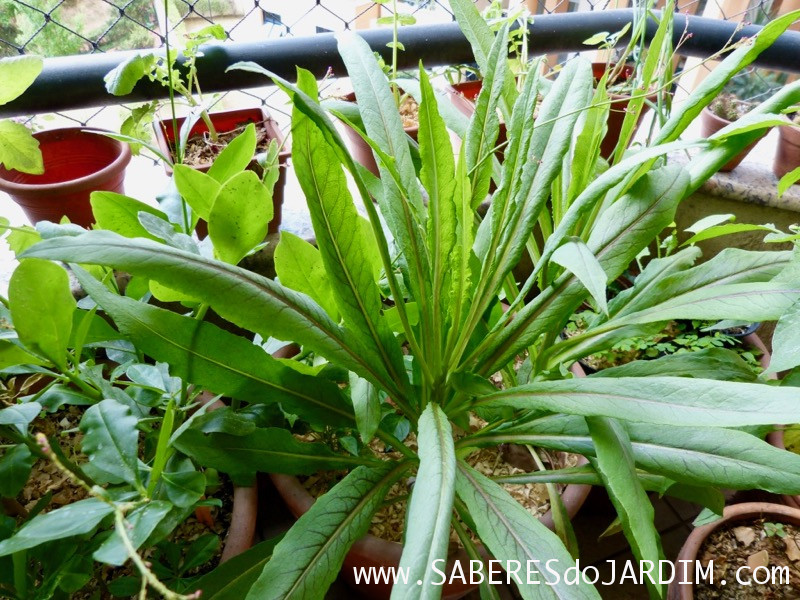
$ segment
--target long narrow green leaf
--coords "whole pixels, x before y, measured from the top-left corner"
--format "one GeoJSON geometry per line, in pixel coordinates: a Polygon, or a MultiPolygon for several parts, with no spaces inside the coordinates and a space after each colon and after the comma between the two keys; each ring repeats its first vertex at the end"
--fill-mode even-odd
{"type": "Polygon", "coordinates": [[[380,364],[376,363],[311,299],[252,272],[144,239],[131,240],[109,232],[92,231],[73,237],[62,237],[46,240],[27,250],[26,256],[48,257],[69,262],[110,266],[155,280],[207,303],[221,316],[266,338],[271,336],[300,343],[387,389],[394,388],[380,364]]]}
{"type": "MultiPolygon", "coordinates": [[[[653,565],[657,565],[664,557],[658,533],[655,527],[653,506],[637,477],[631,443],[626,431],[614,420],[602,417],[587,417],[586,421],[594,444],[596,457],[594,464],[616,510],[620,523],[633,551],[634,556],[640,561],[649,561],[653,565]]],[[[664,592],[663,587],[647,579],[646,584],[652,595],[663,598],[664,592]]]]}
{"type": "MultiPolygon", "coordinates": [[[[503,216],[504,220],[497,223],[497,233],[492,235],[484,253],[477,242],[476,251],[484,256],[480,278],[477,286],[468,324],[474,324],[498,293],[502,283],[513,267],[518,263],[549,194],[550,186],[560,171],[564,155],[568,150],[572,132],[579,114],[578,108],[585,106],[591,92],[591,68],[588,62],[579,58],[567,64],[543,102],[533,130],[520,185],[510,207],[503,216]]],[[[467,326],[461,333],[461,348],[472,331],[472,327],[467,326]]],[[[527,104],[518,103],[516,111],[527,104]]]]}
{"type": "Polygon", "coordinates": [[[353,411],[346,398],[336,384],[321,378],[304,375],[275,359],[245,338],[227,332],[211,324],[113,294],[83,270],[76,267],[75,273],[82,286],[114,321],[121,332],[129,338],[137,348],[158,361],[168,363],[172,374],[216,393],[254,403],[281,403],[284,410],[317,425],[353,426],[353,411]]]}
{"type": "Polygon", "coordinates": [[[408,577],[406,584],[396,584],[392,591],[392,600],[412,599],[416,600],[435,599],[441,597],[442,587],[431,583],[440,580],[434,569],[437,560],[446,560],[450,534],[450,528],[455,490],[456,464],[452,430],[446,415],[437,404],[428,404],[419,421],[419,447],[420,465],[408,509],[408,524],[399,569],[407,569],[408,577]]]}
{"type": "Polygon", "coordinates": [[[592,87],[591,65],[584,59],[579,58],[568,63],[543,101],[536,119],[519,190],[513,200],[514,208],[507,221],[502,224],[497,257],[489,257],[491,262],[486,274],[481,276],[496,282],[507,274],[517,263],[523,251],[541,210],[550,192],[550,186],[561,170],[563,158],[568,151],[572,134],[581,110],[589,103],[592,87]]]}
{"type": "Polygon", "coordinates": [[[739,321],[754,322],[777,320],[800,296],[800,284],[774,283],[770,282],[729,284],[697,289],[677,296],[654,306],[616,319],[607,325],[633,324],[682,319],[714,320],[719,319],[730,319],[739,321]]]}
{"type": "MultiPolygon", "coordinates": [[[[636,184],[627,195],[600,215],[587,244],[599,261],[610,281],[619,276],[642,249],[661,231],[672,222],[678,202],[683,198],[688,180],[679,167],[669,166],[650,173],[636,184]]],[[[491,373],[534,342],[544,331],[560,329],[563,325],[564,316],[574,311],[586,296],[586,290],[572,274],[565,273],[510,319],[501,321],[473,354],[482,373],[491,373]]]]}
{"type": "MultiPolygon", "coordinates": [[[[481,73],[485,75],[493,66],[490,59],[492,45],[495,39],[495,35],[473,2],[469,0],[451,0],[450,6],[461,30],[469,41],[478,66],[481,73]]],[[[503,97],[502,109],[504,115],[508,121],[510,110],[516,99],[516,90],[513,75],[510,71],[506,71],[504,78],[503,97]]]]}
{"type": "MultiPolygon", "coordinates": [[[[271,78],[276,85],[288,95],[296,107],[302,110],[317,126],[353,178],[369,218],[381,262],[393,297],[404,325],[405,333],[410,342],[414,339],[414,334],[405,316],[405,301],[398,282],[383,226],[383,223],[371,199],[375,197],[381,206],[386,206],[386,196],[381,186],[383,182],[353,160],[342,137],[316,98],[312,98],[292,83],[253,62],[239,62],[229,68],[243,70],[261,74],[271,78]]],[[[404,239],[402,230],[394,232],[395,238],[404,239]]],[[[298,69],[298,73],[304,73],[303,69],[298,69]]]]}
{"type": "MultiPolygon", "coordinates": [[[[628,422],[622,422],[630,437],[637,466],[649,472],[658,473],[685,484],[736,489],[761,489],[780,494],[800,494],[800,459],[798,455],[777,449],[761,439],[743,431],[710,427],[679,427],[628,422]]],[[[555,415],[517,424],[512,427],[463,439],[460,444],[471,446],[488,446],[503,443],[525,444],[593,456],[595,451],[584,417],[555,415]]]]}
{"type": "Polygon", "coordinates": [[[566,585],[563,575],[567,569],[576,565],[558,537],[528,512],[501,487],[461,461],[458,465],[456,488],[458,496],[466,505],[476,525],[478,534],[493,556],[505,564],[518,564],[522,573],[517,575],[521,584],[517,589],[525,600],[555,599],[572,600],[600,599],[598,592],[580,578],[578,585],[566,585]],[[552,571],[543,567],[548,560],[552,571]],[[529,571],[532,565],[533,571],[528,585],[529,571]]]}
{"type": "Polygon", "coordinates": [[[251,484],[253,476],[258,472],[267,472],[297,475],[302,474],[311,474],[317,471],[343,470],[364,465],[373,465],[382,461],[346,455],[336,454],[325,444],[298,441],[288,430],[280,428],[260,428],[244,435],[216,432],[208,433],[189,427],[173,443],[174,447],[204,466],[214,468],[230,475],[235,482],[245,485],[251,484]]]}
{"type": "Polygon", "coordinates": [[[748,425],[789,424],[797,421],[796,407],[800,394],[790,388],[777,388],[756,384],[669,377],[649,377],[645,378],[590,378],[539,382],[508,389],[480,398],[475,405],[493,407],[509,407],[522,410],[546,410],[584,416],[600,416],[663,425],[738,427],[748,425]],[[759,397],[759,402],[753,402],[753,397],[759,397]]]}
{"type": "Polygon", "coordinates": [[[485,198],[489,190],[493,164],[494,151],[499,131],[499,121],[497,110],[503,88],[504,79],[508,66],[506,57],[508,42],[508,25],[501,28],[494,40],[488,59],[488,67],[484,74],[483,83],[475,105],[475,110],[471,118],[464,143],[467,168],[471,176],[472,186],[472,206],[477,207],[485,198]]]}
{"type": "Polygon", "coordinates": [[[475,247],[476,254],[483,262],[489,249],[489,244],[507,221],[509,211],[524,180],[519,176],[528,160],[528,150],[534,129],[533,117],[541,91],[541,66],[538,61],[533,63],[530,69],[531,73],[526,79],[524,86],[514,105],[511,119],[507,126],[507,136],[508,144],[505,150],[499,186],[493,195],[488,212],[481,225],[475,247]]]}
{"type": "Polygon", "coordinates": [[[402,475],[405,467],[376,466],[357,468],[327,493],[316,501],[309,511],[302,516],[275,548],[272,557],[247,595],[246,600],[322,600],[329,586],[337,576],[348,550],[353,543],[366,533],[374,512],[378,509],[391,485],[402,475]]]}
{"type": "Polygon", "coordinates": [[[728,381],[755,382],[757,378],[757,374],[749,364],[734,350],[712,347],[693,352],[667,355],[654,360],[639,360],[615,367],[603,369],[590,377],[627,377],[676,376],[728,381]]]}
{"type": "Polygon", "coordinates": [[[443,343],[446,308],[444,302],[447,297],[446,281],[452,282],[454,276],[449,273],[451,254],[455,248],[457,222],[455,192],[457,184],[453,151],[444,122],[439,114],[432,86],[424,69],[420,66],[420,77],[421,103],[419,107],[419,130],[418,137],[421,161],[420,178],[428,193],[429,201],[429,214],[427,234],[432,266],[433,297],[432,297],[435,344],[443,343]]]}
{"type": "Polygon", "coordinates": [[[757,35],[732,52],[706,76],[685,102],[680,103],[657,135],[654,143],[659,144],[678,139],[685,129],[720,92],[729,79],[751,63],[800,17],[800,11],[795,10],[770,21],[757,35]]]}
{"type": "Polygon", "coordinates": [[[414,299],[421,305],[426,304],[430,295],[430,261],[424,241],[424,226],[426,214],[408,144],[396,104],[387,80],[368,44],[356,34],[339,37],[339,50],[346,67],[356,95],[366,132],[379,148],[393,158],[402,183],[401,187],[389,176],[384,166],[379,164],[384,195],[380,198],[381,210],[396,241],[402,249],[401,255],[406,258],[409,272],[409,288],[414,299]]]}
{"type": "MultiPolygon", "coordinates": [[[[407,378],[399,344],[383,319],[380,295],[374,276],[363,231],[358,225],[358,214],[349,191],[344,172],[334,150],[311,119],[297,108],[293,112],[293,158],[298,179],[305,195],[322,258],[329,276],[336,283],[331,286],[339,310],[343,316],[348,329],[382,366],[401,390],[407,388],[407,378]]],[[[316,88],[316,82],[304,76],[309,86],[316,88]]]]}

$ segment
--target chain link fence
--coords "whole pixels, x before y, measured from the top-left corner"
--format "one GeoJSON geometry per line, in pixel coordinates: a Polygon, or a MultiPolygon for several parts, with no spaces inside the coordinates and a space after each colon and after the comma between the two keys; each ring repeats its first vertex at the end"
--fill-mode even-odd
{"type": "MultiPolygon", "coordinates": [[[[358,0],[124,0],[1,0],[0,5],[0,55],[37,54],[47,57],[163,47],[167,31],[172,43],[179,45],[183,35],[212,23],[221,24],[230,41],[255,41],[272,38],[365,29],[390,25],[393,3],[358,0]]],[[[707,16],[745,23],[763,23],[798,4],[798,0],[678,0],[677,10],[684,13],[707,16]]],[[[480,9],[527,10],[533,15],[626,8],[632,0],[504,0],[491,3],[487,0],[474,0],[480,9]]],[[[98,109],[87,109],[37,117],[33,122],[38,125],[81,124],[116,129],[133,106],[111,106],[98,109]]],[[[284,126],[288,123],[284,99],[273,87],[218,94],[214,100],[219,106],[230,107],[259,104],[266,106],[284,126]]],[[[403,23],[433,24],[451,22],[454,18],[447,0],[396,0],[403,23]]],[[[730,90],[745,99],[761,100],[786,82],[786,75],[751,69],[737,76],[730,90]]],[[[329,91],[336,93],[335,77],[326,81],[329,91]]],[[[567,56],[551,57],[551,64],[562,62],[567,56]]],[[[708,64],[694,69],[701,77],[708,64]]],[[[682,86],[691,87],[693,82],[681,81],[682,86]]]]}

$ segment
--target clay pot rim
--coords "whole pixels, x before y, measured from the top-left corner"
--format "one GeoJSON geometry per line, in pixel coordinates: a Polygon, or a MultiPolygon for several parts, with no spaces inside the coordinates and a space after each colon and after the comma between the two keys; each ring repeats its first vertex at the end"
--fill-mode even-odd
{"type": "MultiPolygon", "coordinates": [[[[700,549],[710,535],[717,530],[731,523],[762,518],[766,515],[777,517],[778,521],[800,526],[800,509],[794,508],[780,504],[760,502],[751,502],[730,505],[725,507],[722,519],[706,525],[695,528],[686,540],[679,553],[676,561],[687,560],[695,561],[700,549]]],[[[677,585],[674,581],[670,585],[669,599],[674,600],[694,600],[694,584],[677,585]]],[[[690,568],[687,578],[693,579],[694,574],[690,568]]]]}
{"type": "Polygon", "coordinates": [[[783,118],[789,125],[779,127],[779,134],[782,142],[795,146],[800,146],[800,124],[794,123],[788,116],[784,115],[783,118]]]}
{"type": "Polygon", "coordinates": [[[114,133],[101,128],[91,127],[65,127],[52,129],[34,133],[33,137],[42,144],[46,144],[51,138],[58,137],[72,138],[86,134],[102,136],[112,146],[116,148],[116,156],[110,164],[99,170],[82,177],[61,182],[45,183],[23,183],[15,182],[5,178],[3,174],[11,172],[4,168],[0,169],[0,190],[12,195],[36,193],[42,195],[67,194],[94,187],[117,172],[125,169],[131,160],[131,151],[128,144],[114,139],[105,135],[114,133]]]}
{"type": "MultiPolygon", "coordinates": [[[[256,483],[252,486],[233,486],[233,502],[231,512],[231,521],[226,533],[223,544],[223,549],[220,559],[220,564],[238,555],[252,547],[255,535],[258,510],[258,489],[256,483]]],[[[208,410],[210,412],[222,408],[226,405],[220,400],[213,400],[215,396],[206,391],[207,396],[200,402],[206,403],[212,402],[208,410]]]]}
{"type": "MultiPolygon", "coordinates": [[[[213,123],[214,116],[221,117],[241,112],[260,111],[263,125],[272,139],[276,139],[280,143],[284,143],[284,137],[276,121],[265,107],[259,107],[239,108],[210,112],[208,114],[213,123]]],[[[166,124],[171,123],[171,118],[155,120],[152,125],[156,139],[156,143],[163,154],[173,160],[173,156],[166,133],[168,129],[166,124]]],[[[279,153],[279,166],[285,169],[288,160],[291,156],[291,150],[285,147],[279,153]]],[[[205,163],[192,167],[198,170],[208,170],[213,163],[205,163]]],[[[164,167],[168,175],[172,174],[173,168],[165,162],[164,167]]],[[[185,121],[186,117],[177,117],[178,127],[185,121]]]]}

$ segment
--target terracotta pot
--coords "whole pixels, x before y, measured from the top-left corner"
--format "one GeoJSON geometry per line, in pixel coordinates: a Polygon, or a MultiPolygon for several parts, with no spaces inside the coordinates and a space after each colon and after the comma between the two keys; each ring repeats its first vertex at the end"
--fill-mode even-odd
{"type": "MultiPolygon", "coordinates": [[[[223,543],[223,550],[220,560],[220,564],[238,555],[252,547],[255,535],[258,509],[258,492],[257,485],[246,487],[234,486],[231,521],[223,543]]],[[[214,400],[215,396],[209,392],[203,392],[198,398],[199,402],[203,404],[214,401],[209,408],[209,412],[222,408],[226,405],[221,400],[214,400]]],[[[198,514],[198,520],[202,520],[198,514]]]]}
{"type": "Polygon", "coordinates": [[[131,158],[131,153],[128,145],[105,136],[105,130],[81,127],[72,127],[33,133],[39,142],[44,164],[44,173],[40,175],[28,174],[0,167],[0,191],[8,193],[21,208],[32,223],[44,220],[58,222],[65,214],[72,222],[87,228],[94,221],[89,200],[92,191],[108,191],[124,193],[124,180],[125,170],[131,158]]]}
{"type": "MultiPolygon", "coordinates": [[[[229,132],[248,123],[262,123],[270,139],[276,139],[280,146],[285,141],[276,122],[265,108],[253,108],[225,111],[209,114],[210,118],[218,133],[229,132]]],[[[279,153],[279,177],[274,187],[273,196],[274,216],[269,225],[268,233],[276,233],[281,223],[282,208],[286,175],[287,161],[291,154],[287,149],[279,153]]],[[[174,159],[173,149],[174,143],[174,131],[171,120],[161,120],[153,124],[157,143],[162,153],[174,159]]],[[[205,122],[201,118],[191,129],[189,138],[208,133],[208,128],[205,122]]],[[[199,221],[197,227],[198,235],[203,239],[207,234],[207,224],[203,221],[199,221]]],[[[195,167],[198,171],[207,172],[213,163],[205,163],[195,167]]],[[[247,168],[260,173],[260,167],[254,159],[247,168]]],[[[182,117],[176,120],[178,132],[186,118],[182,117]]],[[[172,169],[166,164],[165,169],[168,175],[172,175],[172,169]]]]}
{"type": "MultiPolygon", "coordinates": [[[[627,108],[631,98],[629,94],[608,93],[611,102],[607,124],[607,132],[601,143],[600,155],[607,160],[612,156],[619,139],[627,108]]],[[[614,64],[608,65],[601,62],[592,64],[592,69],[595,80],[599,80],[605,72],[607,67],[613,68],[614,64]]],[[[626,82],[634,73],[634,68],[626,64],[616,82],[626,82]]],[[[644,115],[651,109],[646,101],[642,106],[638,119],[634,127],[632,135],[635,135],[644,115]]],[[[647,95],[647,101],[655,102],[657,98],[656,92],[647,95]]]]}
{"type": "MultiPolygon", "coordinates": [[[[368,534],[354,543],[344,560],[343,568],[341,572],[348,584],[363,597],[379,600],[390,600],[392,584],[356,585],[353,575],[353,567],[398,567],[403,548],[401,543],[387,541],[368,534]]],[[[315,500],[295,476],[276,474],[269,474],[272,482],[294,516],[298,518],[308,511],[315,500]]],[[[573,518],[583,504],[591,489],[589,485],[571,485],[566,486],[561,495],[569,517],[573,518]]],[[[458,600],[478,586],[453,582],[442,587],[442,597],[446,600],[458,600]]],[[[449,558],[444,572],[448,573],[454,562],[469,560],[465,552],[462,550],[449,558]]],[[[551,510],[539,519],[551,530],[555,528],[551,510]]],[[[577,364],[572,369],[576,376],[586,376],[577,364]]],[[[584,457],[580,457],[578,464],[582,465],[588,462],[584,457]]],[[[481,554],[488,556],[484,548],[480,546],[481,554]]]]}
{"type": "MultiPolygon", "coordinates": [[[[732,121],[727,120],[717,115],[706,107],[701,113],[701,134],[703,138],[708,138],[723,128],[732,123],[732,121]]],[[[737,167],[759,141],[767,134],[769,130],[765,129],[763,134],[756,140],[746,147],[737,155],[719,169],[722,173],[731,171],[737,167]]]]}
{"type": "MultiPolygon", "coordinates": [[[[448,86],[445,90],[454,107],[467,117],[471,117],[475,110],[474,104],[482,88],[482,80],[468,81],[458,83],[448,86]]],[[[500,121],[498,137],[496,143],[497,146],[506,144],[507,138],[507,131],[505,122],[500,121]]],[[[502,162],[504,155],[504,150],[500,149],[495,153],[496,157],[502,162]]],[[[494,181],[492,185],[494,188],[494,181]]]]}
{"type": "MultiPolygon", "coordinates": [[[[355,130],[348,126],[344,126],[344,132],[349,142],[352,155],[355,160],[374,175],[379,177],[379,170],[371,148],[355,130]]],[[[404,128],[405,133],[416,141],[418,136],[418,126],[404,128]]],[[[351,92],[344,97],[347,102],[356,102],[355,92],[351,92]]]]}
{"type": "MultiPolygon", "coordinates": [[[[668,600],[692,600],[694,596],[694,583],[680,584],[679,581],[694,581],[694,563],[698,558],[698,554],[702,546],[712,533],[730,524],[750,521],[765,518],[772,522],[784,523],[800,526],[800,510],[777,504],[754,502],[748,503],[735,504],[725,508],[722,519],[710,524],[696,528],[689,536],[683,546],[676,561],[688,560],[693,562],[689,563],[676,562],[676,573],[675,580],[670,583],[668,591],[668,600]],[[682,565],[688,565],[685,578],[682,565]]],[[[728,582],[728,586],[735,585],[735,582],[728,582]]]]}
{"type": "Polygon", "coordinates": [[[776,176],[780,178],[797,168],[800,167],[800,127],[796,125],[779,127],[779,140],[773,167],[773,171],[776,176]]]}
{"type": "MultiPolygon", "coordinates": [[[[618,141],[626,111],[631,95],[610,93],[609,97],[611,102],[607,125],[607,132],[601,143],[600,155],[607,159],[611,157],[618,141]]],[[[477,97],[482,85],[482,81],[468,81],[448,86],[447,91],[451,100],[457,109],[467,116],[471,116],[474,111],[474,101],[477,97]]],[[[592,63],[592,69],[595,80],[600,80],[607,67],[606,63],[592,63]]],[[[617,81],[625,81],[633,75],[633,68],[626,65],[617,81]]],[[[635,134],[644,115],[649,109],[649,105],[644,103],[633,133],[635,134]]],[[[501,124],[501,129],[498,144],[506,140],[506,133],[505,124],[501,124]]],[[[657,93],[652,93],[646,97],[651,102],[656,101],[657,93]]]]}

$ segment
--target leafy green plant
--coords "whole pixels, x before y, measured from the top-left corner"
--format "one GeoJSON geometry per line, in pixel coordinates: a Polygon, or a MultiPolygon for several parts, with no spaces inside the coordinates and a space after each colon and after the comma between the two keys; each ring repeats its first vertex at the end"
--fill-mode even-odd
{"type": "Polygon", "coordinates": [[[213,425],[215,419],[196,400],[199,390],[191,393],[182,381],[170,375],[167,365],[142,363],[141,355],[96,313],[96,308],[80,309],[71,295],[65,270],[52,262],[24,258],[12,276],[8,299],[0,309],[3,328],[0,377],[28,377],[34,384],[9,388],[0,411],[0,437],[5,441],[0,458],[0,494],[6,506],[15,506],[18,520],[4,516],[0,533],[0,583],[5,598],[65,598],[83,588],[99,571],[98,563],[118,567],[132,557],[140,576],[111,583],[112,590],[134,585],[133,595],[150,585],[169,598],[181,598],[165,588],[165,582],[175,589],[186,590],[196,578],[186,575],[213,557],[220,545],[219,535],[211,534],[189,547],[186,560],[167,538],[197,507],[218,505],[220,501],[202,499],[209,492],[205,473],[175,448],[173,440],[179,429],[197,419],[213,425]],[[52,462],[56,474],[72,490],[72,502],[53,501],[53,493],[45,494],[30,511],[14,500],[29,481],[36,461],[52,462]],[[63,445],[58,430],[47,438],[39,432],[43,421],[62,423],[61,410],[80,406],[80,446],[63,445]],[[135,552],[140,548],[157,548],[150,568],[135,552]],[[77,536],[82,544],[64,544],[77,536]],[[117,359],[113,368],[105,365],[109,359],[117,359]]]}
{"type": "Polygon", "coordinates": [[[769,537],[776,537],[785,538],[787,534],[784,527],[783,523],[764,522],[763,526],[765,534],[769,537]]]}
{"type": "MultiPolygon", "coordinates": [[[[265,340],[293,341],[315,357],[314,366],[270,357],[261,347],[207,323],[113,294],[85,272],[76,271],[84,287],[135,346],[183,379],[249,405],[224,411],[225,427],[210,429],[194,422],[176,437],[176,449],[239,480],[261,470],[299,475],[332,470],[348,472],[285,534],[249,591],[247,598],[323,598],[352,543],[364,534],[393,484],[412,478],[401,566],[409,569],[409,585],[395,585],[393,598],[440,596],[432,561],[446,558],[452,527],[471,558],[480,559],[473,533],[498,560],[556,560],[560,580],[542,571],[554,596],[600,598],[591,585],[565,586],[563,570],[575,565],[573,535],[557,494],[550,497],[559,535],[554,534],[515,501],[498,482],[477,472],[465,460],[476,448],[508,444],[579,453],[589,458],[586,467],[531,472],[515,480],[605,485],[637,559],[656,561],[663,557],[647,490],[689,497],[720,513],[723,501],[719,488],[761,488],[778,493],[800,492],[800,457],[771,447],[750,430],[796,421],[797,390],[721,380],[731,360],[724,352],[664,374],[659,361],[637,361],[620,374],[574,379],[566,368],[574,361],[672,319],[761,321],[779,318],[800,296],[797,283],[781,276],[797,267],[789,253],[734,250],[695,267],[696,246],[650,261],[632,288],[608,301],[605,290],[672,221],[678,204],[751,140],[777,112],[800,99],[800,82],[789,85],[754,110],[749,126],[730,129],[707,141],[675,141],[736,71],[750,62],[800,15],[797,11],[773,21],[754,41],[733,51],[669,119],[650,144],[593,177],[596,161],[577,140],[586,133],[593,92],[590,64],[573,59],[551,84],[532,68],[522,90],[506,86],[507,29],[468,32],[485,77],[474,117],[463,128],[466,140],[458,154],[450,147],[447,125],[425,71],[420,69],[419,163],[412,159],[390,86],[367,44],[357,36],[340,37],[339,47],[360,104],[366,135],[380,166],[380,180],[367,177],[355,163],[319,99],[314,76],[300,68],[296,86],[250,62],[239,67],[267,74],[293,101],[293,162],[310,211],[318,248],[308,246],[305,276],[278,282],[186,250],[101,230],[48,239],[27,250],[23,256],[113,266],[191,296],[265,340]],[[580,336],[558,340],[569,317],[590,296],[600,308],[598,320],[580,336]],[[491,162],[498,130],[497,109],[508,102],[508,145],[502,166],[491,162]],[[295,423],[252,424],[242,411],[265,405],[277,407],[295,423]],[[692,144],[701,150],[689,166],[665,165],[662,156],[692,144]],[[534,257],[534,270],[520,288],[511,273],[526,250],[534,257]],[[370,222],[365,228],[346,183],[353,180],[370,222]],[[496,186],[485,218],[477,212],[493,178],[496,186]],[[416,447],[402,443],[403,420],[416,437],[416,447]],[[505,386],[499,391],[488,379],[499,372],[505,386]],[[398,453],[374,451],[373,439],[398,453]],[[295,438],[298,426],[318,435],[295,438]],[[542,94],[536,120],[529,119],[542,94]],[[470,425],[473,414],[487,424],[470,425]]],[[[520,586],[522,598],[539,598],[537,586],[520,586]]],[[[662,598],[664,590],[652,584],[649,595],[662,598]]]]}
{"type": "MultiPolygon", "coordinates": [[[[8,119],[2,119],[0,123],[0,165],[26,173],[40,174],[44,172],[42,157],[38,142],[32,135],[31,131],[24,124],[8,119]]],[[[30,86],[38,76],[44,66],[41,57],[31,55],[6,58],[0,58],[0,76],[5,84],[0,92],[0,106],[4,105],[22,95],[30,86]]]]}
{"type": "MultiPolygon", "coordinates": [[[[138,53],[120,64],[107,74],[105,78],[107,92],[117,96],[128,95],[143,77],[156,82],[169,89],[173,119],[174,137],[176,141],[175,160],[179,163],[183,162],[186,140],[190,131],[198,119],[202,119],[206,126],[213,141],[217,141],[217,132],[208,113],[207,103],[203,96],[197,74],[196,60],[203,55],[199,47],[214,40],[223,40],[227,37],[222,25],[212,24],[195,32],[186,34],[186,41],[180,50],[169,46],[169,35],[165,36],[166,45],[165,56],[153,51],[138,53]],[[186,119],[180,137],[177,130],[174,96],[179,94],[193,111],[192,116],[186,119]],[[182,70],[178,68],[178,56],[183,55],[182,70]]],[[[147,123],[151,122],[157,108],[157,103],[151,103],[138,108],[122,125],[121,132],[135,144],[142,144],[145,140],[138,138],[145,131],[147,123]]],[[[171,160],[154,151],[163,160],[171,165],[171,160]]]]}

